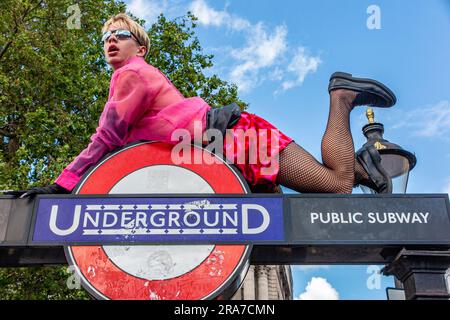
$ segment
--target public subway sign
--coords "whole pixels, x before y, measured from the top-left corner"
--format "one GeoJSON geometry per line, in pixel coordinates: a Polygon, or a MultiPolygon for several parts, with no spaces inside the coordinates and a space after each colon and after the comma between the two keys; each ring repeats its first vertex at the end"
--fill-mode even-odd
{"type": "Polygon", "coordinates": [[[307,199],[297,198],[290,200],[288,210],[296,214],[291,214],[289,224],[292,232],[288,232],[291,243],[297,244],[308,243],[350,243],[373,244],[379,243],[390,244],[450,244],[450,217],[448,195],[397,195],[375,196],[360,195],[329,197],[311,195],[307,199]]]}
{"type": "Polygon", "coordinates": [[[107,198],[94,197],[90,198],[80,198],[40,199],[36,212],[36,219],[32,242],[104,243],[142,243],[149,242],[156,243],[213,241],[219,243],[223,242],[250,241],[281,241],[285,239],[284,234],[282,198],[120,198],[107,198]]]}

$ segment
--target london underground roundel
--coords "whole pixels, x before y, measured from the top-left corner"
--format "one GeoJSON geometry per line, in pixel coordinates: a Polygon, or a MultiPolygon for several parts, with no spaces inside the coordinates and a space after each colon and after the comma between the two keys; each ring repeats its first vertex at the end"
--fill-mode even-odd
{"type": "MultiPolygon", "coordinates": [[[[251,246],[241,245],[124,245],[120,246],[74,246],[64,247],[68,263],[74,267],[84,288],[93,296],[98,299],[175,300],[189,300],[223,298],[230,298],[241,283],[247,270],[251,246]]],[[[238,172],[219,158],[211,164],[193,162],[189,164],[174,165],[171,159],[172,145],[159,142],[144,142],[128,146],[106,157],[83,178],[74,190],[76,194],[182,194],[204,193],[241,194],[249,192],[245,181],[238,172]]],[[[192,146],[191,151],[192,159],[201,159],[205,149],[192,146]]]]}

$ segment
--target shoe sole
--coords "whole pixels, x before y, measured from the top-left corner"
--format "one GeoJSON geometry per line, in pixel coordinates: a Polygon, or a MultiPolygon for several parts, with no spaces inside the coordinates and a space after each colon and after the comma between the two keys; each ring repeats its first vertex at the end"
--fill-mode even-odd
{"type": "MultiPolygon", "coordinates": [[[[357,78],[352,76],[352,74],[341,72],[336,72],[331,75],[330,80],[331,81],[332,79],[339,78],[359,83],[370,84],[377,86],[385,92],[386,92],[387,96],[388,97],[381,97],[383,98],[387,98],[391,100],[391,104],[387,106],[381,107],[383,108],[387,108],[391,107],[396,104],[397,100],[395,94],[388,87],[381,83],[375,80],[366,78],[357,78]]],[[[353,90],[356,88],[342,86],[338,86],[340,87],[333,88],[329,91],[336,89],[343,88],[353,90]]]]}

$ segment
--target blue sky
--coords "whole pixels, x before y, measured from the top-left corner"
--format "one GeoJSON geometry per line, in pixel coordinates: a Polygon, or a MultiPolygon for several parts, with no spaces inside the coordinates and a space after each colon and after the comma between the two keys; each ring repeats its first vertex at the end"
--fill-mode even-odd
{"type": "MultiPolygon", "coordinates": [[[[385,137],[415,153],[419,162],[410,175],[408,193],[450,193],[450,66],[450,1],[438,0],[387,1],[375,0],[316,1],[272,0],[127,0],[129,10],[150,24],[160,12],[172,19],[191,10],[200,18],[197,34],[206,53],[215,54],[215,66],[210,72],[238,85],[241,98],[250,104],[249,112],[256,113],[274,124],[320,160],[320,142],[325,128],[328,111],[328,97],[327,88],[329,76],[336,71],[345,71],[358,76],[375,78],[387,84],[396,94],[398,102],[391,110],[375,110],[376,120],[385,124],[385,137]],[[380,13],[380,29],[369,29],[367,23],[374,11],[367,12],[370,5],[376,5],[380,13]]],[[[293,267],[295,297],[313,297],[318,290],[329,296],[344,299],[386,299],[385,286],[393,286],[393,278],[382,277],[380,289],[368,290],[367,282],[370,276],[366,266],[307,267],[293,267]]],[[[351,122],[355,145],[359,148],[365,141],[360,129],[366,122],[364,107],[353,110],[351,122]]]]}

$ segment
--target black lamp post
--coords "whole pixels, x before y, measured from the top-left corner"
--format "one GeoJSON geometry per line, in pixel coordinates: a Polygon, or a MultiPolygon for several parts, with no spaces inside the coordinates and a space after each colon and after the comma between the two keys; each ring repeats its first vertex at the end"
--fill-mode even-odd
{"type": "MultiPolygon", "coordinates": [[[[374,145],[379,152],[381,157],[381,163],[392,179],[393,187],[393,193],[406,193],[409,173],[415,166],[417,160],[414,154],[404,149],[398,145],[390,142],[383,138],[384,129],[384,125],[380,123],[374,122],[374,113],[372,108],[368,108],[366,113],[369,123],[362,128],[363,133],[367,140],[367,142],[363,146],[374,145]]],[[[360,186],[364,193],[375,193],[375,191],[365,186],[360,186]]]]}

